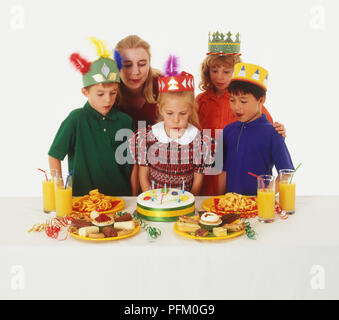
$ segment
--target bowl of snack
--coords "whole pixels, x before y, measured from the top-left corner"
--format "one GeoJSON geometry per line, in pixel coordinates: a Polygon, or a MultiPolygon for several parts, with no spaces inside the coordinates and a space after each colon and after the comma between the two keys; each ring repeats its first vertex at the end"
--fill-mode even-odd
{"type": "Polygon", "coordinates": [[[125,204],[123,199],[117,197],[109,196],[100,193],[98,189],[94,189],[89,192],[89,194],[81,197],[77,197],[73,198],[72,202],[72,208],[73,212],[90,214],[92,211],[96,211],[99,214],[106,213],[114,213],[123,210],[125,204]]]}
{"type": "Polygon", "coordinates": [[[215,213],[220,216],[227,214],[234,213],[238,213],[240,218],[252,218],[257,216],[257,204],[255,196],[248,196],[229,192],[224,195],[208,198],[203,201],[202,206],[204,210],[209,211],[215,213]]]}

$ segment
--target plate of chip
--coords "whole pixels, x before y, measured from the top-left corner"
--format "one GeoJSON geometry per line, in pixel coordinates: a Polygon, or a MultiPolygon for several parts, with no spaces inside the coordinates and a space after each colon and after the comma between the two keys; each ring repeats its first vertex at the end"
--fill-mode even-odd
{"type": "Polygon", "coordinates": [[[227,233],[227,235],[220,236],[216,236],[211,232],[208,233],[207,236],[197,236],[193,233],[186,232],[179,230],[178,223],[177,221],[174,225],[174,231],[181,236],[197,240],[203,240],[212,241],[230,239],[235,238],[240,236],[245,233],[245,229],[244,227],[241,231],[231,232],[227,233]]]}
{"type": "Polygon", "coordinates": [[[240,216],[240,218],[252,218],[257,216],[257,208],[256,197],[252,196],[248,196],[242,195],[235,193],[226,193],[225,195],[217,196],[206,199],[203,201],[202,206],[206,211],[217,213],[219,215],[224,215],[230,213],[238,213],[240,216]]]}
{"type": "Polygon", "coordinates": [[[90,214],[92,211],[96,211],[100,214],[103,213],[107,214],[109,213],[113,213],[121,211],[125,207],[125,203],[123,199],[116,197],[111,196],[107,196],[99,192],[97,188],[89,192],[89,194],[82,197],[77,197],[73,198],[72,211],[78,213],[86,213],[90,214]]]}

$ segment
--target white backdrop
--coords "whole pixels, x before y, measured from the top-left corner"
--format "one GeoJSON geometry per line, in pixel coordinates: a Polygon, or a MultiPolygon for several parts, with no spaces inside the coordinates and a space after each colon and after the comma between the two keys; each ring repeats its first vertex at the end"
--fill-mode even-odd
{"type": "MultiPolygon", "coordinates": [[[[182,68],[195,75],[197,85],[200,79],[199,68],[207,50],[208,31],[241,33],[241,49],[243,61],[263,65],[270,73],[266,106],[275,120],[285,124],[287,131],[286,141],[295,164],[303,163],[296,176],[298,195],[312,195],[339,194],[337,165],[339,156],[337,138],[338,99],[336,94],[338,69],[338,2],[329,0],[275,1],[216,1],[151,0],[107,1],[74,1],[2,0],[0,5],[1,49],[0,69],[1,115],[0,131],[1,143],[1,173],[0,196],[37,196],[41,194],[41,173],[37,172],[38,167],[48,169],[47,152],[61,122],[72,109],[83,106],[85,99],[81,93],[81,77],[68,62],[69,55],[76,50],[90,59],[96,58],[94,47],[86,38],[93,35],[106,41],[111,48],[122,38],[130,34],[138,34],[152,45],[152,66],[161,69],[169,54],[179,55],[182,68]]],[[[63,168],[67,169],[67,164],[64,160],[63,168]]]]}

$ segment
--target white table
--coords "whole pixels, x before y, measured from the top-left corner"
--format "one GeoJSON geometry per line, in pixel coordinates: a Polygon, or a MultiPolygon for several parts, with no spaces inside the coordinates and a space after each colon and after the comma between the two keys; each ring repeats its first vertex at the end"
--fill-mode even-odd
{"type": "MultiPolygon", "coordinates": [[[[197,241],[179,236],[173,230],[173,223],[149,223],[160,228],[162,232],[162,237],[151,243],[142,229],[136,236],[122,240],[106,242],[92,242],[79,240],[71,237],[64,241],[57,241],[46,237],[44,233],[27,233],[34,223],[43,222],[54,215],[44,214],[41,209],[41,198],[0,198],[1,227],[0,238],[0,299],[182,299],[339,299],[339,223],[338,196],[297,197],[296,214],[285,220],[278,218],[272,224],[261,224],[255,219],[250,220],[252,227],[259,233],[258,240],[251,240],[245,235],[234,239],[219,241],[197,241]]],[[[135,197],[125,199],[128,212],[133,212],[136,207],[135,197]]],[[[198,209],[204,198],[199,196],[196,200],[198,209]]]]}

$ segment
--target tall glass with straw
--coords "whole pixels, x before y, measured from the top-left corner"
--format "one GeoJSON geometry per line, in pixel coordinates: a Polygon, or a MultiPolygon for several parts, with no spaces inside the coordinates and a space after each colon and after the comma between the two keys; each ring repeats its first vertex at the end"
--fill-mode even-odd
{"type": "Polygon", "coordinates": [[[280,209],[291,215],[295,213],[295,201],[296,187],[295,180],[293,180],[293,178],[295,171],[294,169],[281,169],[283,170],[279,170],[279,205],[280,209]]]}
{"type": "Polygon", "coordinates": [[[269,223],[274,221],[275,215],[275,181],[273,175],[257,175],[251,172],[247,173],[252,176],[257,178],[257,197],[258,219],[260,222],[269,223]]]}
{"type": "Polygon", "coordinates": [[[72,176],[71,178],[72,170],[68,176],[67,175],[66,182],[64,183],[62,178],[61,177],[56,181],[55,186],[55,191],[56,211],[56,216],[60,218],[64,217],[68,215],[72,212],[72,176]]]}
{"type": "Polygon", "coordinates": [[[38,168],[38,170],[45,174],[44,175],[42,179],[42,190],[43,206],[43,210],[46,214],[47,213],[55,212],[56,208],[55,201],[55,179],[57,175],[58,170],[51,169],[49,173],[42,169],[38,168]]]}
{"type": "Polygon", "coordinates": [[[257,177],[257,199],[258,215],[258,219],[260,222],[269,223],[273,222],[275,219],[275,178],[271,175],[261,175],[257,177]]]}

